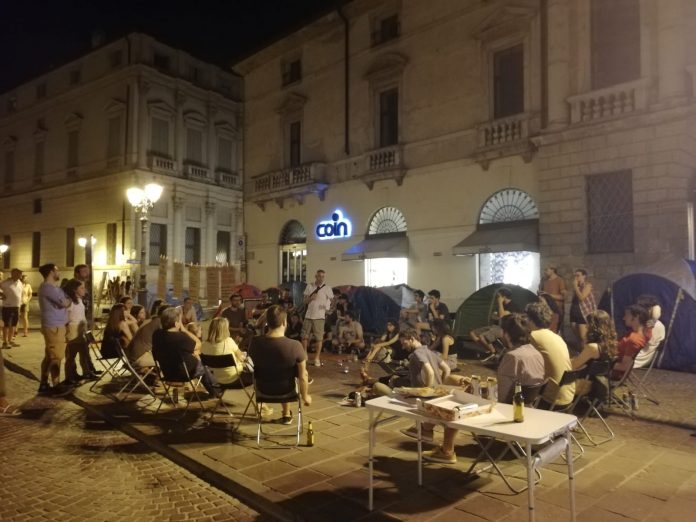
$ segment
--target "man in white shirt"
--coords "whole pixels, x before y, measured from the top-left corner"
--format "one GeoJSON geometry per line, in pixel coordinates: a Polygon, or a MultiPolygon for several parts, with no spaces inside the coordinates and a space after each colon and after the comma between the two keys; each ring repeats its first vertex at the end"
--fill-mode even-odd
{"type": "Polygon", "coordinates": [[[303,346],[306,352],[310,338],[314,337],[315,357],[312,364],[321,367],[320,356],[324,334],[325,319],[327,311],[329,310],[333,296],[333,291],[325,282],[325,271],[320,269],[316,271],[315,279],[315,283],[307,285],[304,292],[304,302],[307,308],[304,319],[301,336],[303,346]]]}
{"type": "Polygon", "coordinates": [[[19,318],[19,310],[22,303],[23,285],[21,281],[22,271],[14,267],[11,272],[11,277],[0,283],[0,291],[3,296],[2,321],[3,321],[3,341],[2,348],[7,349],[20,345],[12,340],[16,334],[16,330],[19,318]]]}

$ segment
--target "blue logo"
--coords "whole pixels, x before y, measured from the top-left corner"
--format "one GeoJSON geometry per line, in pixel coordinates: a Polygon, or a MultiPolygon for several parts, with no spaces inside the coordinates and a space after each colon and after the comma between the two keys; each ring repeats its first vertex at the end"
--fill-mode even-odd
{"type": "Polygon", "coordinates": [[[344,217],[343,212],[337,209],[331,216],[331,220],[320,221],[316,227],[316,235],[319,240],[324,240],[350,237],[352,233],[352,224],[350,220],[344,217]]]}

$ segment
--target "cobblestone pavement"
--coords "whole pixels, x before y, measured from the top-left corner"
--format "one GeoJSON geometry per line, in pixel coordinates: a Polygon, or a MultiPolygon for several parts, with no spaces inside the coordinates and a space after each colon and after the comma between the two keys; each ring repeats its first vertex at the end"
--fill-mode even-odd
{"type": "Polygon", "coordinates": [[[235,499],[212,487],[135,440],[112,428],[99,419],[91,418],[83,409],[69,401],[34,397],[36,382],[10,371],[5,371],[10,397],[16,403],[21,403],[24,413],[18,417],[0,417],[0,471],[2,478],[2,493],[0,505],[0,520],[5,522],[46,520],[113,521],[119,520],[146,521],[242,521],[257,520],[258,514],[235,499]]]}

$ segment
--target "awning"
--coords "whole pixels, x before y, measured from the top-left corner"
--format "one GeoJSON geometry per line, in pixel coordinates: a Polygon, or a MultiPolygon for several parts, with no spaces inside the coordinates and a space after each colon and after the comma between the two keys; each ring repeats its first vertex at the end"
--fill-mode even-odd
{"type": "Polygon", "coordinates": [[[452,254],[457,255],[469,255],[489,253],[524,251],[539,252],[538,225],[538,220],[533,220],[515,221],[478,225],[476,230],[462,241],[452,248],[452,254]]]}
{"type": "Polygon", "coordinates": [[[369,236],[359,243],[353,246],[344,252],[341,257],[343,261],[349,261],[380,258],[399,258],[408,257],[409,245],[408,238],[405,233],[390,233],[386,234],[378,234],[373,236],[369,236]]]}

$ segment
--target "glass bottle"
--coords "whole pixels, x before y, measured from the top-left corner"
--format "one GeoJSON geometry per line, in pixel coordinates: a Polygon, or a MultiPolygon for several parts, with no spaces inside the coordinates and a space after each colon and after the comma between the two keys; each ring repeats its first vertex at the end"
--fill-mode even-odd
{"type": "Polygon", "coordinates": [[[520,423],[524,421],[524,398],[522,392],[521,384],[517,381],[514,388],[513,403],[513,418],[514,422],[520,422],[520,423]]]}
{"type": "Polygon", "coordinates": [[[313,428],[312,422],[310,421],[308,422],[307,431],[307,439],[306,444],[309,448],[310,447],[314,446],[315,442],[315,434],[313,428]]]}

